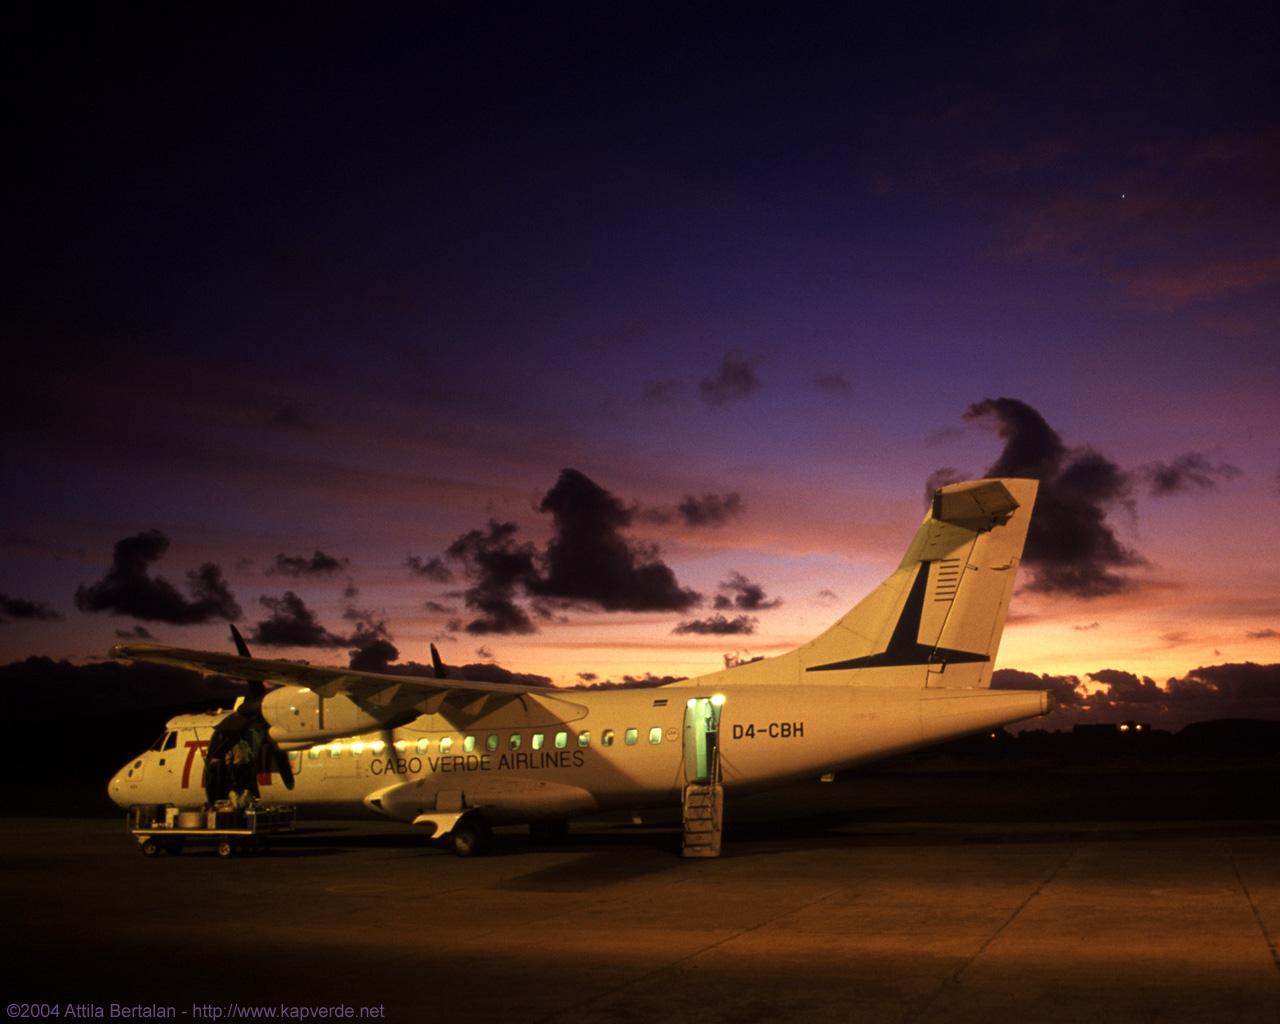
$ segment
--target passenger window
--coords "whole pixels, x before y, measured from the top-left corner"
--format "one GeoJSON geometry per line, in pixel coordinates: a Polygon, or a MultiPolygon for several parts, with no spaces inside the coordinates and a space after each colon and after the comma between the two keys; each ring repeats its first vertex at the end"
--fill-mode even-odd
{"type": "Polygon", "coordinates": [[[177,741],[177,731],[173,731],[168,733],[162,749],[166,751],[173,749],[176,745],[177,741]]]}
{"type": "Polygon", "coordinates": [[[611,729],[605,729],[602,734],[602,745],[606,747],[611,747],[614,743],[614,731],[611,729]]]}
{"type": "Polygon", "coordinates": [[[532,736],[532,740],[531,745],[533,750],[541,750],[544,744],[544,734],[540,733],[534,733],[532,736]]]}
{"type": "Polygon", "coordinates": [[[520,749],[522,740],[521,734],[517,733],[512,733],[509,739],[509,748],[513,751],[520,749]]]}
{"type": "Polygon", "coordinates": [[[578,746],[581,748],[586,748],[590,746],[591,735],[590,731],[583,731],[578,734],[578,746]]]}
{"type": "Polygon", "coordinates": [[[158,751],[162,749],[164,741],[167,737],[167,733],[162,733],[148,748],[149,751],[158,751]]]}
{"type": "Polygon", "coordinates": [[[329,748],[330,758],[332,759],[336,759],[340,757],[342,752],[342,748],[340,744],[335,744],[329,748]]]}
{"type": "Polygon", "coordinates": [[[495,734],[489,734],[486,739],[486,751],[493,752],[497,751],[499,743],[499,737],[495,734]]]}
{"type": "Polygon", "coordinates": [[[427,752],[430,742],[428,737],[422,737],[417,741],[416,750],[419,754],[427,752]]]}
{"type": "Polygon", "coordinates": [[[468,735],[464,737],[463,744],[463,750],[468,753],[473,752],[476,746],[476,737],[473,735],[468,735]]]}
{"type": "Polygon", "coordinates": [[[629,728],[626,730],[624,740],[626,745],[636,745],[638,738],[638,728],[629,728]]]}
{"type": "Polygon", "coordinates": [[[350,749],[353,757],[359,757],[363,752],[365,748],[364,743],[360,741],[352,742],[350,749]]]}
{"type": "Polygon", "coordinates": [[[291,770],[298,772],[301,768],[301,751],[291,751],[287,755],[291,770]]]}
{"type": "Polygon", "coordinates": [[[313,747],[308,750],[308,760],[319,760],[321,749],[317,747],[313,747]]]}
{"type": "Polygon", "coordinates": [[[662,740],[663,732],[662,728],[655,726],[650,729],[649,734],[649,743],[655,745],[660,744],[662,740]]]}
{"type": "Polygon", "coordinates": [[[439,742],[439,752],[442,756],[450,753],[453,745],[453,737],[444,737],[439,742]]]}
{"type": "Polygon", "coordinates": [[[560,731],[556,733],[555,740],[555,749],[564,749],[567,747],[568,737],[567,731],[560,731]]]}

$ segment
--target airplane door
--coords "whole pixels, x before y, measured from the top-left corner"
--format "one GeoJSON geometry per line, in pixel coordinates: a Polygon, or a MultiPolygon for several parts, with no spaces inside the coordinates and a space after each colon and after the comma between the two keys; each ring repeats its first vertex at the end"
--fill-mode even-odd
{"type": "Polygon", "coordinates": [[[720,773],[719,746],[719,729],[723,697],[711,697],[690,698],[686,706],[683,747],[684,771],[686,782],[706,784],[719,781],[720,773]]]}

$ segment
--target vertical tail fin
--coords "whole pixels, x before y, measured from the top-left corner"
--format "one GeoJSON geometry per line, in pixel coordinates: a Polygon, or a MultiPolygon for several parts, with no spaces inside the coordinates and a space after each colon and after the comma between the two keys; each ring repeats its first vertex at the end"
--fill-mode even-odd
{"type": "Polygon", "coordinates": [[[726,671],[724,681],[797,683],[812,682],[881,686],[988,687],[1026,538],[1038,484],[1033,480],[1002,478],[950,484],[935,492],[932,505],[896,572],[824,633],[791,653],[726,671]]]}

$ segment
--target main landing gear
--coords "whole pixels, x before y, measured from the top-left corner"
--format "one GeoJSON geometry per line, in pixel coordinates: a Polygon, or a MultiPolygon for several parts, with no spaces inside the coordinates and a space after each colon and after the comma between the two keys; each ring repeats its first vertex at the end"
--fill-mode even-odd
{"type": "Polygon", "coordinates": [[[463,857],[473,857],[487,852],[492,844],[492,833],[488,825],[479,814],[469,813],[459,820],[449,835],[449,840],[456,855],[463,857]]]}

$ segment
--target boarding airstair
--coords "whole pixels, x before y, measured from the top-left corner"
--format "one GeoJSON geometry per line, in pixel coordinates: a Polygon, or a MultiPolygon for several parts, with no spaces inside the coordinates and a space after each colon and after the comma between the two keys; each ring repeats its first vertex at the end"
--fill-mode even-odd
{"type": "Polygon", "coordinates": [[[684,787],[682,820],[683,826],[682,855],[689,858],[700,857],[716,857],[720,855],[723,824],[723,788],[718,778],[713,781],[702,783],[689,783],[684,787]]]}

